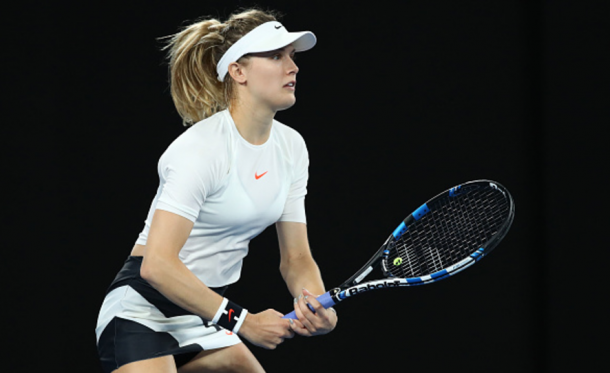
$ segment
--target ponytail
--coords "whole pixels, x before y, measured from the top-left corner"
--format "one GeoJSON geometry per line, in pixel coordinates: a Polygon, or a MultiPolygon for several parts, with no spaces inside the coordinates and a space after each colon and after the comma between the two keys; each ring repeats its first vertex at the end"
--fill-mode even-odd
{"type": "Polygon", "coordinates": [[[212,19],[202,20],[188,26],[174,35],[170,35],[164,50],[168,50],[167,57],[169,61],[170,88],[172,99],[179,114],[182,118],[184,126],[189,126],[229,107],[234,99],[233,80],[228,74],[222,83],[217,78],[216,65],[229,47],[251,30],[263,23],[276,20],[273,14],[254,9],[232,15],[225,23],[212,19]]]}

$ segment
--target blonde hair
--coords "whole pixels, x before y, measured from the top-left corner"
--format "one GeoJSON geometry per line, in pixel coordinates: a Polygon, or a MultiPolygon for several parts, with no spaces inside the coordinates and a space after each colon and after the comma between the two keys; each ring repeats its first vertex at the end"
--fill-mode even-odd
{"type": "Polygon", "coordinates": [[[223,23],[215,19],[208,19],[200,20],[184,28],[176,34],[165,37],[169,39],[163,50],[168,50],[167,56],[169,63],[170,89],[172,98],[176,108],[182,118],[184,126],[190,126],[197,122],[229,107],[234,99],[234,80],[228,74],[223,83],[217,80],[216,65],[225,52],[238,40],[254,28],[266,22],[277,20],[275,13],[254,9],[249,9],[231,15],[227,21],[223,23]]]}

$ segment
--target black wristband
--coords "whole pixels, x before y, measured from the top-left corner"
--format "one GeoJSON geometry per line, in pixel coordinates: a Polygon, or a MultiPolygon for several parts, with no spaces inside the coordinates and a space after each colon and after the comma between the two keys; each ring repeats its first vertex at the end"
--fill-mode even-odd
{"type": "Polygon", "coordinates": [[[224,298],[212,322],[226,329],[237,333],[244,321],[248,311],[240,306],[229,300],[224,298]]]}

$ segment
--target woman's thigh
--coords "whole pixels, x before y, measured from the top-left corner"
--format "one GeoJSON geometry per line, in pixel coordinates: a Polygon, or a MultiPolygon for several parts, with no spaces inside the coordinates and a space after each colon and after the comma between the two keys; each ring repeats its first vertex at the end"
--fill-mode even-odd
{"type": "Polygon", "coordinates": [[[177,373],[174,357],[171,355],[156,358],[143,360],[138,361],[123,365],[118,369],[112,372],[115,373],[177,373]]]}
{"type": "Polygon", "coordinates": [[[227,372],[252,373],[264,373],[265,371],[258,361],[244,343],[239,343],[232,346],[211,350],[201,352],[188,363],[177,370],[180,373],[227,372]]]}

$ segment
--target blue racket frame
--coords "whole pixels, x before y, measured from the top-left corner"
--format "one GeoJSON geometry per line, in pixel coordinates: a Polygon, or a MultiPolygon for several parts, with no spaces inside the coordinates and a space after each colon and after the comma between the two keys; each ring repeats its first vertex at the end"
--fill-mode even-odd
{"type": "MultiPolygon", "coordinates": [[[[471,266],[490,253],[500,242],[504,238],[511,226],[514,218],[515,206],[512,197],[506,188],[494,181],[488,180],[475,180],[454,187],[436,196],[416,209],[406,218],[402,221],[372,258],[357,272],[340,286],[331,290],[316,298],[324,308],[331,307],[342,301],[355,295],[374,290],[389,288],[424,285],[440,281],[456,274],[471,266]],[[395,277],[391,272],[388,265],[389,247],[407,232],[410,226],[430,212],[434,202],[447,197],[451,198],[463,195],[478,185],[495,189],[501,192],[504,196],[508,205],[508,215],[499,230],[494,234],[492,238],[476,249],[468,256],[445,268],[423,276],[404,278],[395,277]],[[360,283],[365,277],[380,265],[386,278],[360,283]]],[[[296,319],[296,313],[293,311],[283,317],[285,318],[296,319]]]]}

